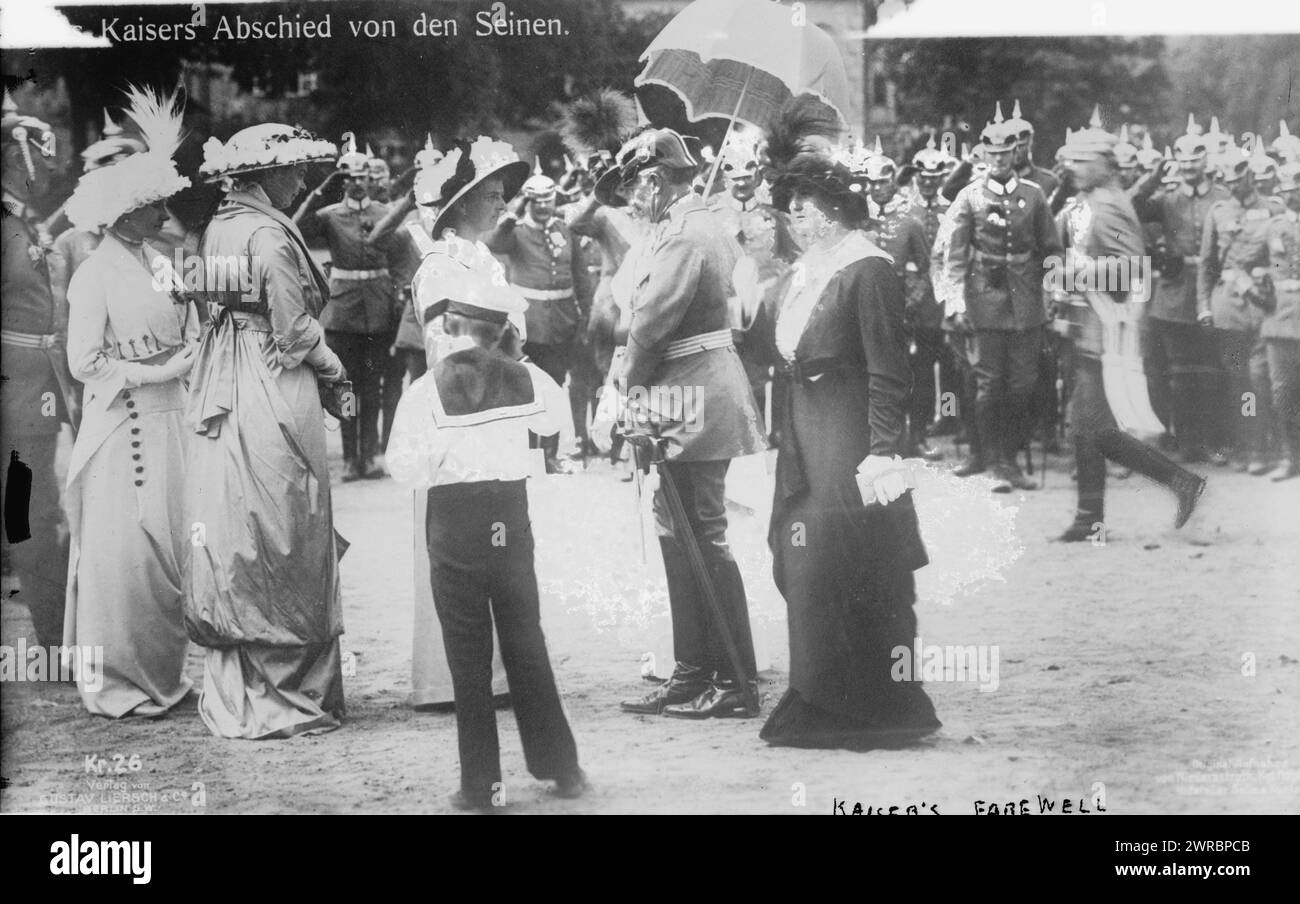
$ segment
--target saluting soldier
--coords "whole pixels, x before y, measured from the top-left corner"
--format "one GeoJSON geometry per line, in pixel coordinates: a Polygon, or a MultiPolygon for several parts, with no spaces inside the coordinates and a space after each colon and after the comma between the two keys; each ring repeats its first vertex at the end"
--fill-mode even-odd
{"type": "Polygon", "coordinates": [[[1036,183],[1018,177],[1011,166],[1017,135],[1004,123],[989,123],[980,136],[990,171],[961,191],[951,209],[952,230],[946,257],[947,281],[965,287],[950,313],[956,329],[974,331],[972,363],[976,381],[976,426],[980,439],[980,451],[954,472],[962,477],[992,468],[997,478],[996,492],[1037,488],[1021,471],[1014,456],[1027,442],[1031,428],[1030,413],[1046,316],[1042,276],[1045,259],[1062,254],[1061,243],[1044,193],[1036,183]]]}
{"type": "Polygon", "coordinates": [[[909,365],[913,376],[908,431],[900,438],[899,455],[934,460],[942,456],[926,442],[926,429],[933,415],[935,400],[934,366],[942,347],[941,314],[935,302],[929,274],[931,246],[918,212],[909,196],[899,190],[897,163],[881,152],[878,136],[875,150],[865,161],[862,172],[869,197],[877,212],[871,223],[875,243],[892,257],[894,270],[903,284],[905,297],[905,323],[911,334],[909,365]]]}
{"type": "Polygon", "coordinates": [[[0,181],[3,187],[3,238],[0,283],[0,341],[3,345],[3,379],[0,383],[0,427],[3,431],[5,488],[5,535],[8,555],[22,588],[18,599],[29,607],[37,641],[44,647],[62,644],[69,549],[60,529],[63,514],[54,464],[62,422],[75,423],[77,401],[66,359],[68,308],[57,302],[51,287],[46,246],[42,243],[30,203],[41,198],[48,189],[55,150],[54,132],[46,122],[20,113],[6,91],[0,123],[0,181]],[[30,487],[24,504],[25,489],[18,462],[30,469],[30,487]]]}
{"type": "Polygon", "coordinates": [[[1287,208],[1276,198],[1265,198],[1256,189],[1250,158],[1232,147],[1217,162],[1218,179],[1232,195],[1210,207],[1203,229],[1198,272],[1198,322],[1213,330],[1223,368],[1227,373],[1228,397],[1221,412],[1236,458],[1236,467],[1257,476],[1268,472],[1263,446],[1269,412],[1266,403],[1267,364],[1260,334],[1266,303],[1258,282],[1269,262],[1267,236],[1269,221],[1287,208]]]}
{"type": "Polygon", "coordinates": [[[1283,456],[1269,476],[1275,482],[1300,475],[1300,162],[1286,163],[1278,170],[1279,194],[1287,208],[1271,219],[1267,231],[1273,299],[1273,310],[1267,314],[1261,328],[1266,347],[1277,432],[1282,440],[1283,456]]]}
{"type": "MultiPolygon", "coordinates": [[[[944,305],[935,287],[935,281],[943,269],[938,240],[941,225],[951,205],[940,190],[948,174],[958,161],[936,145],[932,132],[926,145],[913,156],[912,167],[914,171],[912,203],[913,211],[922,224],[931,258],[931,277],[929,281],[935,308],[928,318],[920,318],[923,324],[917,330],[926,330],[933,324],[930,341],[938,341],[939,389],[942,399],[956,399],[962,396],[962,379],[956,354],[946,341],[943,329],[944,305]]],[[[956,429],[956,417],[941,411],[933,432],[938,436],[956,429]]]]}
{"type": "Polygon", "coordinates": [[[1204,462],[1215,441],[1215,399],[1221,397],[1221,373],[1212,333],[1198,326],[1197,305],[1197,270],[1200,260],[1200,241],[1209,209],[1229,194],[1208,177],[1206,140],[1189,114],[1187,130],[1174,143],[1172,160],[1149,171],[1134,187],[1129,196],[1142,223],[1158,223],[1163,240],[1163,253],[1152,265],[1161,275],[1148,313],[1154,341],[1159,345],[1168,369],[1169,410],[1181,460],[1185,463],[1204,462]],[[1162,187],[1162,180],[1176,171],[1180,184],[1162,187]]]}
{"type": "MultiPolygon", "coordinates": [[[[1181,527],[1188,520],[1205,485],[1204,479],[1182,468],[1155,449],[1118,428],[1107,397],[1101,361],[1102,353],[1115,351],[1104,346],[1102,323],[1090,300],[1074,293],[1064,311],[1071,328],[1073,369],[1071,415],[1077,472],[1077,508],[1073,524],[1057,539],[1068,543],[1096,538],[1099,524],[1104,530],[1104,502],[1107,459],[1153,479],[1176,493],[1179,505],[1174,527],[1181,527]]],[[[1141,226],[1120,181],[1115,153],[1117,137],[1094,126],[1074,132],[1063,152],[1078,192],[1063,215],[1063,237],[1074,273],[1088,277],[1087,284],[1095,286],[1102,302],[1136,303],[1134,296],[1146,290],[1135,284],[1123,286],[1107,285],[1107,274],[1129,272],[1131,279],[1137,275],[1116,265],[1140,259],[1144,254],[1141,226]]]]}
{"type": "Polygon", "coordinates": [[[330,296],[320,319],[326,331],[328,344],[339,356],[355,385],[356,415],[341,422],[346,472],[342,480],[375,479],[385,476],[374,460],[380,450],[379,419],[381,408],[381,384],[400,311],[396,310],[396,294],[388,264],[395,233],[379,236],[375,227],[387,215],[389,207],[370,198],[370,159],[353,149],[342,154],[331,177],[310,193],[292,219],[306,239],[323,238],[331,249],[330,296]],[[340,178],[343,182],[344,200],[322,207],[327,187],[340,178]]]}
{"type": "Polygon", "coordinates": [[[765,447],[764,428],[730,329],[728,300],[739,249],[734,239],[718,229],[714,213],[692,190],[692,180],[703,163],[679,133],[669,129],[651,129],[630,140],[619,152],[617,163],[599,179],[595,190],[602,203],[629,207],[650,224],[643,251],[636,260],[630,332],[620,381],[631,399],[649,399],[649,404],[629,405],[632,423],[655,435],[663,447],[663,472],[679,491],[689,524],[674,526],[662,485],[654,496],[655,520],[667,574],[676,663],[670,680],[646,696],[622,702],[624,711],[687,717],[752,716],[758,713],[754,653],[743,580],[726,540],[725,479],[731,458],[760,451],[765,447]],[[717,625],[682,543],[697,543],[726,621],[717,625]],[[690,412],[671,404],[653,405],[654,399],[684,399],[686,393],[702,393],[704,408],[690,412]],[[739,652],[741,675],[732,667],[722,631],[728,634],[739,652]]]}
{"type": "MultiPolygon", "coordinates": [[[[531,361],[560,386],[564,385],[572,363],[573,347],[584,313],[579,308],[575,286],[586,278],[584,259],[574,253],[574,240],[570,228],[556,212],[557,186],[551,178],[541,173],[539,166],[527,181],[495,229],[485,240],[487,247],[506,262],[511,286],[529,302],[526,314],[527,336],[525,351],[531,361]]],[[[541,439],[548,474],[564,471],[557,457],[559,439],[558,435],[541,439]]]]}

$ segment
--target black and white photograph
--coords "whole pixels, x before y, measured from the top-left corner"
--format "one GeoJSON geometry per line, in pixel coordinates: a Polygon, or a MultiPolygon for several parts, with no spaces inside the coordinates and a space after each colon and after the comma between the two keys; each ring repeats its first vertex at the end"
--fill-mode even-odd
{"type": "MultiPolygon", "coordinates": [[[[2,412],[3,572],[0,611],[0,813],[81,816],[308,814],[623,815],[1252,815],[1300,813],[1300,14],[1272,0],[291,0],[193,3],[0,0],[3,100],[2,412]]],[[[1192,841],[1107,841],[1094,862],[1174,864],[1175,876],[1249,876],[1249,843],[1224,831],[1210,862],[1192,841]]],[[[48,854],[52,876],[108,869],[76,834],[48,854]]]]}

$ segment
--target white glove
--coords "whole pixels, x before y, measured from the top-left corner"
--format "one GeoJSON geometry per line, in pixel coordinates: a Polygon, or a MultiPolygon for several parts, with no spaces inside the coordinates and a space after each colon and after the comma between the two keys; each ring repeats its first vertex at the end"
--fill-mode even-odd
{"type": "Polygon", "coordinates": [[[901,497],[908,489],[905,469],[900,458],[896,455],[892,457],[875,455],[869,455],[859,466],[856,477],[857,483],[865,506],[877,502],[883,506],[901,497]]]}
{"type": "Polygon", "coordinates": [[[187,374],[193,366],[198,347],[197,342],[191,342],[176,353],[167,361],[162,364],[144,367],[140,380],[141,385],[162,384],[181,377],[187,374]]]}

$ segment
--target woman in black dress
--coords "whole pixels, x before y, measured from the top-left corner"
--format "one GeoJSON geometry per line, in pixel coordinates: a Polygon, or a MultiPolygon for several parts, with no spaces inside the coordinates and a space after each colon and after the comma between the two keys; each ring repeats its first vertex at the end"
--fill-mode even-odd
{"type": "Polygon", "coordinates": [[[918,681],[894,681],[890,675],[897,646],[911,651],[916,634],[914,571],[928,563],[911,500],[905,491],[895,454],[911,386],[903,321],[904,291],[888,257],[857,228],[867,218],[866,200],[847,168],[826,153],[776,134],[769,136],[769,177],[777,206],[790,211],[792,229],[804,251],[760,320],[777,368],[774,407],[779,452],[769,544],[774,556],[775,581],[787,601],[791,651],[790,686],[763,728],[760,736],[773,745],[862,749],[903,745],[940,727],[934,708],[918,681]],[[865,505],[858,485],[859,473],[877,501],[865,505]]]}

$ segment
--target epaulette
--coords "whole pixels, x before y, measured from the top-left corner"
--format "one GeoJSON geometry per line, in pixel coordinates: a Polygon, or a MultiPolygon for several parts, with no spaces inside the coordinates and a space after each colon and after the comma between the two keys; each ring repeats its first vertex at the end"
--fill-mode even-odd
{"type": "Polygon", "coordinates": [[[343,206],[341,201],[324,206],[316,211],[318,214],[322,214],[335,211],[343,206]]]}
{"type": "Polygon", "coordinates": [[[1024,184],[1032,186],[1039,189],[1041,191],[1043,191],[1041,184],[1033,180],[1027,178],[1021,177],[1017,177],[1018,181],[1024,184]]]}

